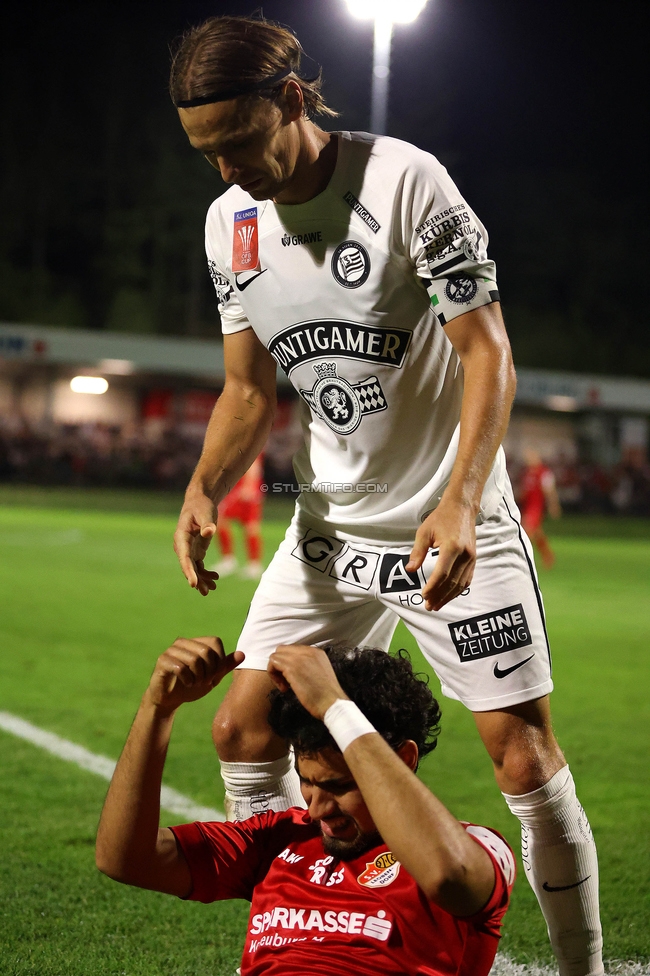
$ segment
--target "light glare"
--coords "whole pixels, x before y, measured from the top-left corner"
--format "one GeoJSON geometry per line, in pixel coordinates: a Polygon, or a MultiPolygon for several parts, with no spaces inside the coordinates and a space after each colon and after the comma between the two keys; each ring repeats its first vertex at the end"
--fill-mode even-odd
{"type": "Polygon", "coordinates": [[[568,395],[549,395],[546,399],[546,404],[549,409],[562,412],[573,412],[577,410],[578,406],[576,398],[568,395]]]}
{"type": "Polygon", "coordinates": [[[105,378],[101,377],[85,376],[80,375],[73,378],[70,382],[70,387],[72,391],[78,393],[101,394],[105,393],[108,389],[109,385],[105,378]]]}
{"type": "Polygon", "coordinates": [[[425,7],[427,0],[346,0],[351,15],[359,19],[385,20],[392,23],[410,23],[414,21],[425,7]]]}
{"type": "Polygon", "coordinates": [[[119,375],[131,375],[135,369],[135,365],[131,360],[121,359],[110,359],[101,359],[98,364],[98,368],[103,372],[119,375]]]}

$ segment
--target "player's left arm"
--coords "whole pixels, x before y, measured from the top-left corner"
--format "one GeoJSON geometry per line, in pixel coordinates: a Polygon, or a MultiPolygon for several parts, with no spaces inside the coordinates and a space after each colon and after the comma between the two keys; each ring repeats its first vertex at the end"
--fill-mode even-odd
{"type": "Polygon", "coordinates": [[[407,571],[414,571],[421,566],[430,547],[440,550],[435,567],[423,590],[427,610],[438,610],[459,595],[471,582],[476,560],[476,539],[475,526],[484,487],[507,427],[516,385],[516,379],[510,346],[499,303],[495,301],[457,316],[445,325],[445,331],[460,359],[464,373],[464,389],[461,409],[459,446],[450,481],[438,506],[419,527],[407,571]]]}

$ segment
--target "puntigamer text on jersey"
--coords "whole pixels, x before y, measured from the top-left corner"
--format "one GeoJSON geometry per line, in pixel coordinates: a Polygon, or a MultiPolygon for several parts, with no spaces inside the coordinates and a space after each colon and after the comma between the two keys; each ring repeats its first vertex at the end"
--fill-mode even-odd
{"type": "Polygon", "coordinates": [[[355,323],[326,320],[301,323],[286,329],[274,336],[268,346],[270,352],[287,375],[297,366],[328,353],[334,355],[401,368],[412,336],[411,330],[395,328],[388,330],[381,330],[355,323]]]}

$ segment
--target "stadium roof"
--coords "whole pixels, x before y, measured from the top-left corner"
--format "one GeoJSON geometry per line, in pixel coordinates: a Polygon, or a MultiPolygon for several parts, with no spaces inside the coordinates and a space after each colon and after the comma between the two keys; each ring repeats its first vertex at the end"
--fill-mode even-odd
{"type": "MultiPolygon", "coordinates": [[[[137,335],[116,332],[75,330],[48,326],[0,323],[0,360],[35,364],[81,367],[107,374],[158,373],[194,377],[220,385],[224,379],[223,346],[221,340],[214,340],[137,335]]],[[[611,377],[527,368],[518,368],[517,404],[565,412],[598,409],[650,414],[650,380],[611,377]]],[[[278,380],[283,386],[288,383],[286,376],[278,369],[278,380]]]]}
{"type": "Polygon", "coordinates": [[[224,376],[223,347],[221,341],[138,335],[115,332],[78,330],[47,326],[0,323],[0,360],[20,361],[32,364],[39,364],[81,366],[102,372],[126,375],[133,372],[147,372],[195,376],[220,382],[224,376]]]}

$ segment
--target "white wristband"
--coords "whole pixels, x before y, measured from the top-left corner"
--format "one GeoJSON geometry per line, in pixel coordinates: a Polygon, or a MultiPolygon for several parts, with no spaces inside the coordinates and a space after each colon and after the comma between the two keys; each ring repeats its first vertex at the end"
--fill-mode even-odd
{"type": "Polygon", "coordinates": [[[376,730],[354,702],[347,699],[337,699],[328,709],[323,718],[324,723],[341,751],[343,753],[354,740],[366,734],[376,732],[376,730]]]}

